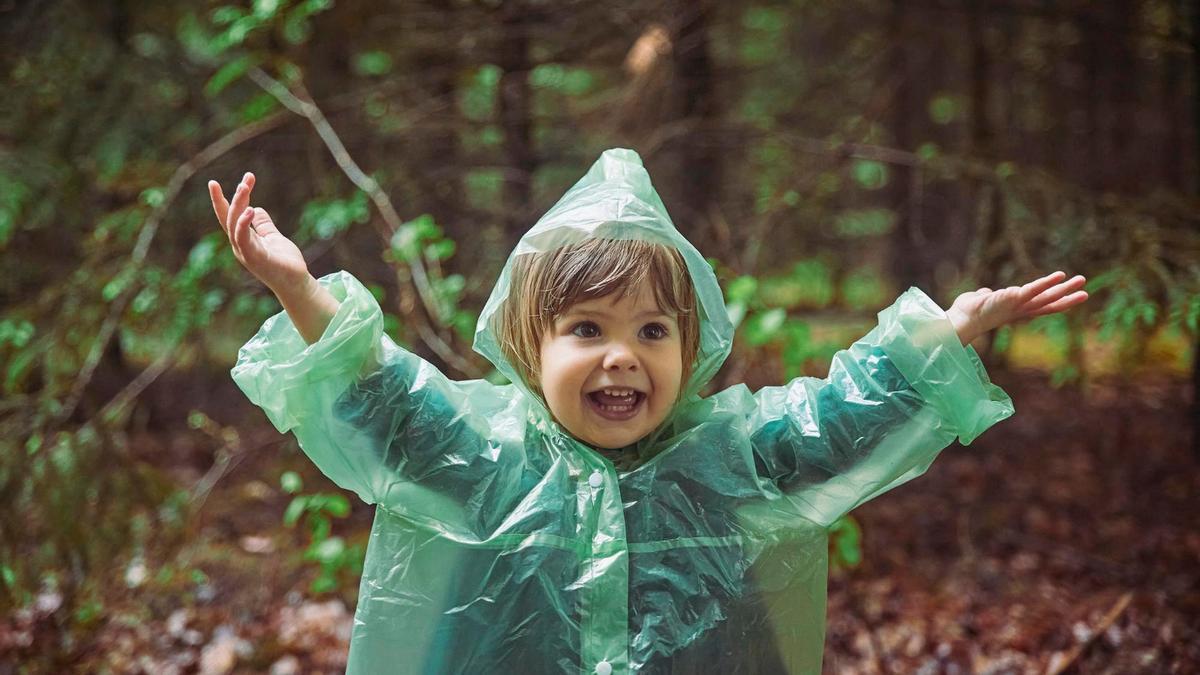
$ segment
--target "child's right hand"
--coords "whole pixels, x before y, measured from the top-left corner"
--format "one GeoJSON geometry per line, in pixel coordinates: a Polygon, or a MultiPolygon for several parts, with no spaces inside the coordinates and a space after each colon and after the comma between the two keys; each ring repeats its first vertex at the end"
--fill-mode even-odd
{"type": "Polygon", "coordinates": [[[233,194],[232,202],[227,201],[218,181],[209,181],[208,186],[215,213],[231,244],[236,258],[247,270],[278,295],[288,289],[299,288],[309,279],[308,268],[298,247],[279,232],[268,213],[263,208],[249,208],[250,195],[255,183],[255,175],[247,172],[233,194]]]}

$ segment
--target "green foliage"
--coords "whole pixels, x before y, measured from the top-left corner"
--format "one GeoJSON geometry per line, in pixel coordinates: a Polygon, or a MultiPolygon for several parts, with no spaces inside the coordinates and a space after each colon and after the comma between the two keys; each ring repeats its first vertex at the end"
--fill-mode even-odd
{"type": "Polygon", "coordinates": [[[0,250],[4,249],[12,235],[17,224],[19,216],[32,196],[30,186],[15,177],[0,171],[0,250]]]}
{"type": "Polygon", "coordinates": [[[461,308],[466,288],[466,278],[460,274],[444,274],[440,263],[452,257],[457,249],[456,243],[446,235],[430,214],[423,214],[403,224],[392,237],[390,249],[384,258],[392,263],[409,264],[415,260],[421,260],[427,270],[429,287],[437,316],[433,317],[441,324],[451,328],[466,342],[473,337],[476,314],[461,308]]]}
{"type": "Polygon", "coordinates": [[[819,308],[828,306],[834,298],[835,288],[832,269],[826,260],[815,258],[796,261],[789,274],[760,278],[759,297],[764,304],[777,307],[792,308],[804,306],[819,308]]]}
{"type": "Polygon", "coordinates": [[[368,76],[379,76],[384,75],[391,71],[393,66],[393,61],[391,55],[384,51],[378,50],[374,50],[357,54],[354,59],[354,67],[356,72],[361,75],[368,76]]]}
{"type": "Polygon", "coordinates": [[[490,120],[494,113],[496,95],[500,78],[502,72],[499,67],[491,64],[482,64],[468,78],[460,89],[459,104],[464,115],[469,119],[483,121],[490,120]]]}
{"type": "Polygon", "coordinates": [[[1101,335],[1105,338],[1112,338],[1116,331],[1120,330],[1126,335],[1141,327],[1147,328],[1155,325],[1159,314],[1158,305],[1148,295],[1146,284],[1139,278],[1135,269],[1121,266],[1113,268],[1090,279],[1087,288],[1089,292],[1094,293],[1104,290],[1108,291],[1108,299],[1100,314],[1101,335]]]}
{"type": "MultiPolygon", "coordinates": [[[[801,375],[809,361],[829,359],[838,346],[815,340],[809,322],[789,314],[787,310],[805,306],[823,307],[833,300],[832,274],[827,264],[819,259],[799,261],[788,274],[759,278],[745,274],[732,279],[725,286],[725,299],[731,322],[739,329],[740,340],[751,347],[780,346],[785,375],[790,378],[801,375]]],[[[717,270],[719,278],[727,275],[718,263],[717,270]]]]}
{"type": "Polygon", "coordinates": [[[245,54],[232,59],[221,66],[207,82],[204,89],[206,95],[210,97],[217,96],[229,85],[242,77],[249,69],[257,64],[257,60],[253,55],[245,54]]]}
{"type": "Polygon", "coordinates": [[[856,519],[849,514],[840,518],[829,527],[829,563],[831,569],[853,569],[861,563],[862,557],[862,533],[861,528],[856,519]]]}
{"type": "Polygon", "coordinates": [[[596,79],[588,69],[567,67],[561,64],[549,63],[537,65],[531,72],[529,78],[530,87],[545,89],[569,96],[577,97],[587,94],[595,85],[596,79]]]}
{"type": "Polygon", "coordinates": [[[834,229],[837,234],[847,238],[874,237],[886,234],[894,228],[897,218],[896,212],[886,208],[869,208],[865,209],[851,209],[843,211],[837,214],[834,221],[834,229]]]}
{"type": "Polygon", "coordinates": [[[765,64],[776,60],[780,52],[782,42],[786,37],[786,31],[788,13],[781,7],[750,6],[746,8],[742,15],[742,25],[754,38],[742,41],[740,54],[742,61],[748,65],[765,64]]]}
{"type": "Polygon", "coordinates": [[[287,527],[294,527],[299,523],[303,522],[309,534],[309,544],[302,555],[303,559],[316,564],[319,574],[310,586],[313,593],[324,593],[337,590],[342,583],[352,583],[362,571],[362,562],[365,550],[360,544],[348,545],[342,537],[332,535],[332,518],[346,518],[350,512],[350,503],[344,495],[333,493],[300,494],[304,486],[299,475],[289,471],[281,475],[280,484],[284,491],[294,496],[284,513],[283,522],[287,527]]]}
{"type": "Polygon", "coordinates": [[[367,193],[356,190],[350,197],[344,199],[312,200],[305,204],[300,219],[300,225],[294,238],[298,242],[333,239],[354,224],[361,224],[367,222],[370,216],[370,208],[367,193]]]}
{"type": "Polygon", "coordinates": [[[842,280],[840,288],[840,296],[844,305],[849,309],[862,311],[878,309],[886,305],[890,290],[878,270],[869,266],[863,266],[848,272],[842,280]]]}
{"type": "Polygon", "coordinates": [[[877,190],[886,186],[889,181],[889,170],[886,164],[872,160],[855,160],[851,166],[851,172],[855,181],[861,186],[870,190],[877,190]]]}
{"type": "Polygon", "coordinates": [[[954,122],[960,114],[963,107],[957,97],[951,94],[945,93],[941,93],[934,97],[929,101],[928,108],[929,114],[931,119],[938,124],[945,125],[954,122]]]}

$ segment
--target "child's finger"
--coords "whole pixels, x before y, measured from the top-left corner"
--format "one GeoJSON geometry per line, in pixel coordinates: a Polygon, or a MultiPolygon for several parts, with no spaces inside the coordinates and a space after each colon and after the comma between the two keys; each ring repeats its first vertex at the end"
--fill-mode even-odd
{"type": "Polygon", "coordinates": [[[229,220],[232,224],[249,205],[250,195],[254,185],[254,177],[252,173],[247,172],[244,176],[242,181],[238,186],[230,203],[229,220]]]}
{"type": "Polygon", "coordinates": [[[240,214],[234,222],[231,233],[231,242],[234,248],[235,252],[245,265],[247,259],[246,254],[250,245],[250,238],[254,235],[250,232],[253,213],[251,208],[245,208],[240,214]]]}
{"type": "Polygon", "coordinates": [[[1065,273],[1061,271],[1055,271],[1055,272],[1028,283],[1021,287],[1021,300],[1027,302],[1037,297],[1063,278],[1065,278],[1065,273]]]}
{"type": "Polygon", "coordinates": [[[246,208],[238,219],[236,239],[238,248],[244,258],[249,262],[255,260],[259,250],[257,239],[259,235],[254,230],[254,222],[255,210],[251,208],[246,208]]]}
{"type": "Polygon", "coordinates": [[[1077,291],[1070,294],[1040,308],[1028,314],[1028,316],[1040,316],[1064,311],[1087,300],[1088,296],[1087,291],[1077,291]]]}
{"type": "Polygon", "coordinates": [[[1086,282],[1086,278],[1081,275],[1078,275],[1066,281],[1056,285],[1043,291],[1033,298],[1026,302],[1026,309],[1032,311],[1039,309],[1049,304],[1058,300],[1069,293],[1077,290],[1083,287],[1086,282]]]}
{"type": "Polygon", "coordinates": [[[263,209],[255,206],[253,209],[252,223],[254,231],[261,237],[279,232],[278,231],[268,213],[263,209]]]}
{"type": "Polygon", "coordinates": [[[208,182],[208,187],[214,211],[222,228],[228,235],[228,220],[230,204],[224,196],[223,191],[219,183],[213,179],[208,182]]]}

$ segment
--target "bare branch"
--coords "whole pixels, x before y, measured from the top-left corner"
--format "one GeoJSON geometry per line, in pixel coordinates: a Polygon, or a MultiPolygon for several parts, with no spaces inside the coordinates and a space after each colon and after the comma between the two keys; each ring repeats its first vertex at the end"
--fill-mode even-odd
{"type": "MultiPolygon", "coordinates": [[[[357,187],[367,193],[379,211],[387,227],[378,233],[389,244],[393,234],[401,228],[403,222],[390,198],[374,179],[365,173],[353,159],[338,135],[302,85],[298,85],[302,98],[293,93],[290,89],[258,67],[249,71],[248,76],[265,91],[270,94],[291,111],[308,119],[342,170],[357,187]]],[[[448,317],[442,317],[425,268],[419,255],[407,256],[405,261],[412,271],[412,281],[426,311],[436,324],[444,326],[448,317]]],[[[444,338],[425,324],[418,324],[418,335],[440,357],[459,371],[478,378],[482,373],[468,361],[457,355],[444,338]]]]}

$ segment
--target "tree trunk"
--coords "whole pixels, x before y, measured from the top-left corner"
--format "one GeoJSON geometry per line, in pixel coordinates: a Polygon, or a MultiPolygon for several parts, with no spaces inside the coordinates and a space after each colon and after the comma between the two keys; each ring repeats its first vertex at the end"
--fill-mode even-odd
{"type": "MultiPolygon", "coordinates": [[[[1187,5],[1190,28],[1192,59],[1192,86],[1191,97],[1193,121],[1193,137],[1196,166],[1200,168],[1200,0],[1187,0],[1187,5]]],[[[1200,335],[1193,340],[1192,407],[1192,446],[1194,457],[1200,460],[1200,335]]],[[[1189,182],[1194,195],[1200,195],[1200,169],[1189,182]]]]}
{"type": "MultiPolygon", "coordinates": [[[[907,47],[909,36],[909,8],[903,0],[893,0],[889,33],[890,43],[890,77],[883,78],[895,82],[895,95],[890,113],[890,129],[894,145],[900,150],[911,150],[913,146],[913,126],[915,122],[915,77],[907,47]]],[[[892,165],[893,177],[889,186],[891,208],[895,211],[897,217],[890,244],[890,271],[897,284],[902,288],[912,285],[927,286],[925,275],[926,269],[919,259],[920,247],[912,213],[919,206],[910,202],[911,168],[892,165]]]]}
{"type": "Polygon", "coordinates": [[[497,61],[502,72],[499,83],[498,98],[498,112],[503,138],[504,167],[503,192],[507,243],[515,243],[531,223],[529,219],[532,203],[532,177],[535,166],[535,160],[532,143],[531,94],[529,84],[529,72],[532,67],[529,55],[531,25],[521,2],[508,2],[503,5],[501,17],[501,33],[497,61]]]}
{"type": "Polygon", "coordinates": [[[693,240],[709,240],[708,228],[702,225],[709,221],[709,210],[719,194],[722,178],[720,149],[712,135],[713,123],[717,116],[716,76],[709,50],[709,26],[713,9],[708,0],[696,2],[678,2],[671,27],[674,36],[672,49],[673,83],[669,96],[675,111],[671,121],[679,121],[688,125],[689,132],[671,143],[672,167],[677,225],[683,234],[693,240]]]}

